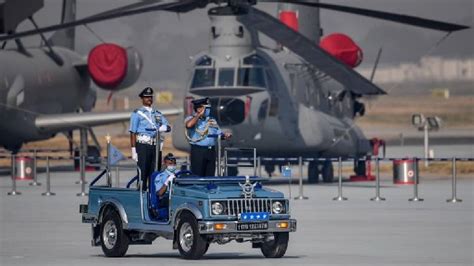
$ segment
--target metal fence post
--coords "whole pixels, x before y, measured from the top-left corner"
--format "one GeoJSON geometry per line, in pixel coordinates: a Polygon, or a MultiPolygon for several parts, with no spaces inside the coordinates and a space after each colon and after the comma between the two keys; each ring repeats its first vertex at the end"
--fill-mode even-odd
{"type": "Polygon", "coordinates": [[[379,159],[377,155],[376,160],[376,193],[375,197],[374,197],[369,200],[374,201],[385,201],[385,198],[384,198],[380,196],[380,170],[379,159]]]}
{"type": "Polygon", "coordinates": [[[50,172],[50,165],[49,156],[46,156],[46,192],[45,192],[40,195],[45,196],[53,196],[56,194],[52,192],[51,193],[51,189],[50,172]]]}
{"type": "Polygon", "coordinates": [[[85,183],[86,185],[85,176],[85,156],[83,153],[80,158],[80,176],[81,192],[76,194],[76,196],[85,196],[89,195],[85,192],[85,183]]]}
{"type": "Polygon", "coordinates": [[[410,198],[409,201],[418,202],[424,201],[424,199],[418,197],[418,184],[419,180],[418,163],[418,158],[415,157],[414,160],[414,174],[415,178],[414,183],[414,194],[413,198],[410,198]]]}
{"type": "Polygon", "coordinates": [[[457,184],[457,178],[456,161],[456,157],[453,157],[452,160],[452,197],[451,199],[447,199],[447,202],[450,203],[462,202],[462,200],[457,198],[457,188],[456,190],[457,184]]]}
{"type": "Polygon", "coordinates": [[[34,149],[33,158],[33,182],[30,182],[29,185],[32,186],[39,186],[42,184],[38,182],[37,175],[37,149],[34,149]]]}
{"type": "Polygon", "coordinates": [[[345,197],[343,197],[342,190],[342,159],[343,158],[339,157],[338,162],[338,196],[332,199],[338,201],[344,201],[348,199],[345,197]]]}
{"type": "Polygon", "coordinates": [[[299,172],[299,196],[294,198],[296,199],[294,200],[305,200],[309,198],[305,196],[303,194],[303,161],[301,155],[298,160],[299,172]]]}
{"type": "Polygon", "coordinates": [[[21,195],[21,192],[17,191],[16,184],[16,170],[15,161],[16,163],[15,157],[16,157],[13,153],[11,156],[11,174],[12,186],[12,190],[6,194],[9,195],[13,196],[16,195],[21,195]]]}

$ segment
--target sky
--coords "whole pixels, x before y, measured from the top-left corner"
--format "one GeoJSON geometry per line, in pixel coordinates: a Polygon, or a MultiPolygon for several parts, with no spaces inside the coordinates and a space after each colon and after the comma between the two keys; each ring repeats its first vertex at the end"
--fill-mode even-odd
{"type": "MultiPolygon", "coordinates": [[[[113,42],[126,46],[133,46],[140,51],[144,59],[144,68],[141,78],[141,83],[156,82],[171,87],[184,87],[189,77],[189,57],[208,48],[209,21],[206,10],[202,9],[179,15],[173,13],[155,12],[97,23],[89,24],[92,30],[107,42],[113,42]]],[[[321,22],[325,35],[335,32],[346,33],[356,41],[364,52],[364,61],[360,67],[371,67],[379,48],[383,46],[381,65],[390,65],[408,62],[416,62],[443,37],[444,33],[410,26],[326,10],[321,11],[321,22]]],[[[330,0],[320,2],[347,5],[406,14],[473,26],[474,0],[330,0]]],[[[474,30],[470,29],[462,32],[454,33],[429,54],[449,58],[474,58],[474,30]]],[[[78,0],[77,14],[79,18],[94,14],[112,8],[136,2],[124,0],[78,0]]],[[[45,7],[34,16],[38,23],[43,26],[59,23],[61,0],[45,0],[45,7]]],[[[77,51],[84,55],[101,41],[84,27],[78,27],[76,43],[77,51]]],[[[269,13],[276,14],[277,9],[275,4],[260,4],[259,7],[269,13]]],[[[26,40],[27,44],[36,45],[40,42],[38,36],[26,40]]],[[[19,29],[32,28],[28,23],[23,23],[19,29]]]]}

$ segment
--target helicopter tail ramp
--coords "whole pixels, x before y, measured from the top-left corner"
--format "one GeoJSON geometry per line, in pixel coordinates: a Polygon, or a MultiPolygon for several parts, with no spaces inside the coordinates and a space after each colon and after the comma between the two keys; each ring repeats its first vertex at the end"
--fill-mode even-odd
{"type": "Polygon", "coordinates": [[[7,34],[13,32],[20,23],[27,19],[43,7],[45,1],[41,0],[0,0],[0,34],[7,34]]]}

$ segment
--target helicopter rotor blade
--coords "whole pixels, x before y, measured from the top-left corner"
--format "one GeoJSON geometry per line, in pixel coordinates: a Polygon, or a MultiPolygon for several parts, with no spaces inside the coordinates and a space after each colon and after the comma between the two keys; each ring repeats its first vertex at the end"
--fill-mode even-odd
{"type": "Polygon", "coordinates": [[[353,14],[380,19],[424,28],[448,32],[452,32],[471,28],[468,26],[462,25],[435,20],[422,18],[414,16],[383,11],[380,11],[362,8],[342,5],[330,4],[316,2],[309,0],[259,0],[259,2],[265,2],[288,3],[320,8],[341,12],[353,14]]]}
{"type": "Polygon", "coordinates": [[[293,30],[274,17],[264,12],[250,6],[248,14],[240,16],[237,19],[247,27],[251,27],[266,35],[290,50],[314,66],[319,70],[330,76],[339,82],[349,90],[357,94],[369,95],[378,94],[385,94],[385,92],[377,86],[346,65],[329,54],[317,45],[298,32],[293,30]]]}

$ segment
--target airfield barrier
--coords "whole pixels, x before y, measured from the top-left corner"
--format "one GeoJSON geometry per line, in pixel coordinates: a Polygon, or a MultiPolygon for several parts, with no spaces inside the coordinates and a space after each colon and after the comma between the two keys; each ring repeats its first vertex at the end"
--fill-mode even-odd
{"type": "MultiPolygon", "coordinates": [[[[227,160],[231,160],[235,163],[231,166],[239,166],[239,163],[244,162],[248,165],[248,163],[254,163],[258,169],[257,173],[261,176],[261,169],[264,164],[269,162],[282,165],[287,164],[298,165],[299,171],[299,177],[298,181],[299,191],[299,195],[294,199],[309,199],[303,193],[303,171],[304,163],[318,161],[322,162],[326,161],[337,162],[338,177],[338,194],[333,200],[341,201],[348,200],[343,195],[342,168],[344,162],[354,162],[354,160],[359,160],[363,161],[368,159],[346,157],[330,158],[292,157],[279,157],[275,158],[269,157],[257,157],[256,161],[251,157],[228,157],[227,160]]],[[[84,156],[38,156],[38,150],[33,150],[33,182],[30,183],[31,186],[39,186],[42,184],[38,180],[38,172],[37,167],[38,161],[46,161],[46,191],[41,195],[50,196],[56,195],[51,190],[50,161],[71,160],[80,159],[79,179],[76,183],[81,185],[81,190],[76,196],[87,196],[86,189],[86,167],[93,167],[97,168],[106,166],[107,157],[84,156]],[[87,160],[96,160],[101,159],[99,163],[87,163],[87,160]]],[[[422,161],[443,162],[450,161],[452,165],[451,186],[451,198],[445,200],[450,203],[463,202],[457,196],[457,170],[456,166],[457,162],[467,161],[472,162],[474,158],[459,158],[455,157],[433,158],[424,158],[410,157],[416,162],[422,161]]],[[[392,162],[398,160],[407,159],[407,157],[399,158],[384,158],[374,157],[376,170],[375,187],[375,197],[369,199],[372,201],[383,201],[386,199],[380,196],[380,162],[392,162]]],[[[15,162],[16,155],[0,155],[0,159],[11,159],[11,190],[6,194],[11,195],[22,195],[17,189],[16,171],[15,162]]],[[[409,198],[409,201],[416,202],[424,201],[420,196],[418,187],[420,182],[418,175],[414,175],[415,179],[413,183],[413,197],[409,198]]],[[[189,158],[179,157],[177,162],[184,166],[189,167],[189,158]]],[[[119,167],[115,167],[116,184],[120,184],[119,167]]],[[[417,162],[414,167],[418,167],[417,162]]],[[[50,149],[57,151],[59,149],[50,149]]]]}

